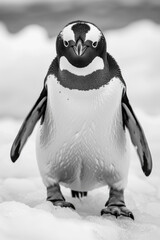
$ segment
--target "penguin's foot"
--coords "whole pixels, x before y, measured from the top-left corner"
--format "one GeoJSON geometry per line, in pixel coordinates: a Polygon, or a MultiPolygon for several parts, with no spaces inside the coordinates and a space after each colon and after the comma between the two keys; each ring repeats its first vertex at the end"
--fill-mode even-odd
{"type": "Polygon", "coordinates": [[[75,209],[74,205],[70,203],[65,201],[65,198],[64,198],[60,189],[60,185],[57,183],[55,183],[51,186],[47,187],[47,201],[53,202],[51,203],[55,206],[56,206],[71,208],[75,210],[75,209]]]}
{"type": "Polygon", "coordinates": [[[129,210],[127,208],[124,201],[124,192],[123,190],[119,190],[111,188],[109,198],[106,204],[105,203],[106,208],[102,209],[101,214],[102,215],[106,214],[107,215],[114,215],[116,218],[121,216],[128,217],[134,220],[134,216],[132,212],[129,210]]]}
{"type": "Polygon", "coordinates": [[[109,206],[103,209],[102,208],[101,215],[113,215],[117,218],[121,216],[128,217],[134,220],[134,216],[132,212],[129,210],[127,208],[124,204],[124,206],[112,205],[114,206],[109,206]]]}
{"type": "Polygon", "coordinates": [[[54,206],[66,208],[70,208],[74,210],[75,210],[75,208],[73,204],[72,203],[61,200],[50,200],[54,206]]]}

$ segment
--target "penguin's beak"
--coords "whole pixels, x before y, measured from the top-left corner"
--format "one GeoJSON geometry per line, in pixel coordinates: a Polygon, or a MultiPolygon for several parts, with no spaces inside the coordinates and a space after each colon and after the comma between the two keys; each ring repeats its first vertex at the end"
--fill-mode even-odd
{"type": "Polygon", "coordinates": [[[76,44],[73,48],[77,56],[82,56],[85,51],[87,47],[86,44],[85,46],[80,38],[76,43],[76,44]]]}

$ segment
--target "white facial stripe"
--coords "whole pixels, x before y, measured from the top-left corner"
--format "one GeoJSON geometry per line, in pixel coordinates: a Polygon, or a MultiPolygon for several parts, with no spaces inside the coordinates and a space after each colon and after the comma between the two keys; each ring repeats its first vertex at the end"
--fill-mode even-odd
{"type": "MultiPolygon", "coordinates": [[[[89,23],[84,23],[87,24],[90,28],[90,29],[86,34],[86,36],[85,41],[90,40],[93,42],[98,42],[100,39],[102,35],[101,31],[96,27],[93,25],[89,23]]],[[[78,23],[74,23],[72,24],[71,24],[64,28],[61,33],[62,37],[64,41],[68,41],[72,40],[75,41],[75,37],[74,32],[72,29],[73,25],[75,25],[78,23]]],[[[83,23],[82,21],[81,23],[83,23]]]]}
{"type": "Polygon", "coordinates": [[[74,66],[63,56],[60,59],[60,67],[61,71],[64,70],[66,70],[73,74],[80,76],[85,76],[90,74],[97,70],[101,70],[104,69],[104,63],[102,58],[98,57],[98,56],[94,58],[92,62],[87,66],[82,68],[78,68],[74,66]]]}
{"type": "Polygon", "coordinates": [[[98,42],[100,39],[102,35],[102,34],[98,28],[93,25],[89,23],[86,24],[89,25],[90,29],[87,33],[86,36],[85,41],[90,40],[93,42],[98,42]]]}
{"type": "Polygon", "coordinates": [[[72,40],[75,41],[75,37],[74,33],[72,29],[72,26],[75,24],[71,24],[69,25],[62,30],[61,34],[64,41],[68,41],[72,40]]]}

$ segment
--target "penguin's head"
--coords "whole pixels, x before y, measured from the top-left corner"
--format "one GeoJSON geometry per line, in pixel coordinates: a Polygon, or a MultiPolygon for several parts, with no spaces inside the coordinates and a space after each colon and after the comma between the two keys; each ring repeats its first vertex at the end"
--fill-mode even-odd
{"type": "Polygon", "coordinates": [[[97,70],[104,68],[104,61],[106,50],[106,41],[104,36],[100,29],[93,24],[88,22],[82,21],[76,21],[68,24],[64,28],[59,34],[57,38],[56,45],[57,56],[59,60],[60,69],[63,70],[73,71],[77,68],[82,70],[88,68],[88,72],[90,73],[97,70]]]}

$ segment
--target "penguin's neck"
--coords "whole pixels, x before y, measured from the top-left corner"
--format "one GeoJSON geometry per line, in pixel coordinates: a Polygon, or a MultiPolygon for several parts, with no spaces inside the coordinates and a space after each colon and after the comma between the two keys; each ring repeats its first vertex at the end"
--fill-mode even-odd
{"type": "Polygon", "coordinates": [[[98,70],[103,70],[104,68],[104,62],[102,58],[97,56],[97,57],[94,58],[87,66],[83,67],[76,67],[71,64],[65,56],[62,56],[59,61],[59,66],[61,71],[66,70],[73,74],[77,76],[86,76],[93,73],[94,72],[98,70]]]}
{"type": "Polygon", "coordinates": [[[108,64],[105,63],[102,58],[98,57],[94,58],[92,62],[87,66],[82,68],[78,68],[72,65],[65,57],[61,57],[59,61],[59,69],[58,80],[60,84],[67,88],[72,89],[85,90],[85,91],[99,88],[109,82],[109,71],[108,64]]]}

